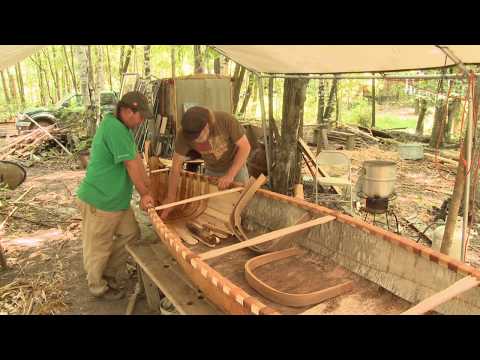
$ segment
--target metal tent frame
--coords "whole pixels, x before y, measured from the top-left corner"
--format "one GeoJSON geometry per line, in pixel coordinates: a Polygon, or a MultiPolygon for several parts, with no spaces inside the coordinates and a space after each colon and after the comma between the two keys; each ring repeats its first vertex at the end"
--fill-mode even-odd
{"type": "MultiPolygon", "coordinates": [[[[468,70],[462,60],[457,56],[446,46],[435,45],[445,54],[446,59],[450,59],[454,64],[437,68],[438,69],[443,69],[457,66],[462,72],[461,74],[429,75],[386,75],[386,73],[396,72],[395,70],[382,72],[381,75],[361,76],[363,75],[344,75],[348,73],[339,73],[335,75],[328,75],[321,73],[311,75],[276,73],[262,73],[245,66],[231,57],[227,55],[215,45],[207,45],[233,62],[242,66],[252,73],[256,75],[257,79],[261,109],[262,125],[266,150],[267,169],[269,181],[270,181],[271,164],[269,156],[270,152],[270,146],[267,136],[267,129],[264,100],[263,95],[263,79],[278,78],[287,78],[328,79],[344,79],[357,80],[380,79],[384,80],[389,79],[404,80],[411,79],[464,79],[470,76],[474,77],[474,85],[480,75],[468,70]]],[[[475,86],[472,86],[467,96],[469,103],[469,114],[467,122],[465,139],[466,143],[466,163],[471,165],[472,147],[472,140],[473,136],[472,131],[474,119],[473,110],[473,101],[475,94],[475,86]]],[[[468,234],[468,218],[470,193],[471,171],[466,171],[465,187],[464,194],[464,209],[462,239],[462,251],[461,256],[463,262],[465,258],[465,244],[468,234]]],[[[419,69],[410,69],[413,70],[421,70],[419,69]]],[[[400,70],[403,72],[408,70],[400,70]]]]}

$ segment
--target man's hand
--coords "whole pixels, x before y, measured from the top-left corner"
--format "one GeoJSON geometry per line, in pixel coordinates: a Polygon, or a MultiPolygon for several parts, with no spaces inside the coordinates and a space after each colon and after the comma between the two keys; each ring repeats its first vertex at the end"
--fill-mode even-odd
{"type": "Polygon", "coordinates": [[[153,197],[149,194],[145,194],[147,195],[142,196],[140,200],[140,205],[141,209],[145,211],[149,209],[154,207],[154,201],[153,197]]]}
{"type": "MultiPolygon", "coordinates": [[[[161,216],[160,216],[162,220],[166,220],[169,214],[174,208],[172,207],[170,208],[169,208],[162,210],[161,216]]],[[[162,205],[165,205],[174,202],[174,199],[165,198],[163,202],[162,201],[162,205]]]]}
{"type": "Polygon", "coordinates": [[[219,178],[218,182],[218,186],[219,190],[224,190],[228,188],[230,186],[234,179],[235,178],[231,176],[227,174],[227,175],[224,176],[219,178]]]}

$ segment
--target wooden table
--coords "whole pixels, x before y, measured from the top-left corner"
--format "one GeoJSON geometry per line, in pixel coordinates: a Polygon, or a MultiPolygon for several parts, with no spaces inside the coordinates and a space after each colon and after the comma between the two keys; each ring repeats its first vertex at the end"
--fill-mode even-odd
{"type": "Polygon", "coordinates": [[[163,293],[175,307],[180,314],[187,315],[217,315],[222,313],[203,296],[202,292],[195,287],[187,278],[176,261],[161,242],[156,243],[132,245],[127,245],[126,248],[137,264],[138,273],[143,285],[149,307],[156,311],[160,311],[160,301],[163,293]]]}

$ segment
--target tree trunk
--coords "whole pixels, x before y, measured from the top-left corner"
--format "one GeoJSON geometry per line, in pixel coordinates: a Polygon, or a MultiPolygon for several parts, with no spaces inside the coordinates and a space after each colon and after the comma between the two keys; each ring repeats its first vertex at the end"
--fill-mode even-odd
{"type": "Polygon", "coordinates": [[[54,102],[57,102],[60,98],[60,91],[58,81],[58,74],[56,74],[54,69],[52,65],[52,61],[51,59],[47,48],[44,53],[45,56],[47,61],[48,67],[50,71],[51,76],[53,80],[55,90],[54,97],[54,102]]]}
{"type": "Polygon", "coordinates": [[[419,99],[419,110],[417,123],[416,128],[416,135],[421,136],[423,135],[424,127],[424,120],[427,110],[427,100],[425,99],[419,99]]]}
{"type": "Polygon", "coordinates": [[[95,45],[96,55],[96,80],[95,85],[100,99],[100,94],[104,89],[104,70],[103,72],[104,66],[104,58],[103,49],[101,45],[97,45],[96,47],[95,45]]]}
{"type": "Polygon", "coordinates": [[[175,47],[173,46],[171,46],[171,74],[172,78],[175,78],[176,74],[175,67],[176,67],[176,63],[175,59],[176,59],[175,51],[175,47]]]}
{"type": "Polygon", "coordinates": [[[340,110],[340,103],[338,95],[338,89],[339,85],[337,82],[337,88],[335,92],[335,126],[338,126],[340,110]]]}
{"type": "Polygon", "coordinates": [[[65,93],[66,89],[65,78],[65,76],[63,72],[63,67],[60,67],[60,70],[57,70],[59,75],[59,80],[60,94],[60,98],[62,98],[65,93]]]}
{"type": "Polygon", "coordinates": [[[269,78],[268,87],[269,85],[268,92],[268,97],[269,115],[269,121],[274,121],[274,117],[273,100],[274,78],[269,78]]]}
{"type": "Polygon", "coordinates": [[[111,61],[109,47],[110,46],[106,45],[106,49],[107,65],[108,78],[111,92],[113,90],[112,73],[111,65],[111,61]]]}
{"type": "Polygon", "coordinates": [[[242,85],[245,73],[245,68],[237,64],[235,68],[234,76],[233,93],[233,112],[235,115],[237,109],[240,95],[241,85],[242,85]]]}
{"type": "Polygon", "coordinates": [[[221,75],[221,60],[219,55],[218,57],[214,59],[214,73],[218,75],[221,75]]]}
{"type": "Polygon", "coordinates": [[[420,105],[421,100],[418,98],[416,98],[414,102],[414,114],[417,115],[419,114],[421,107],[421,103],[420,105]]]}
{"type": "MultiPolygon", "coordinates": [[[[434,122],[433,126],[429,145],[434,148],[442,146],[443,141],[443,134],[440,134],[445,115],[445,104],[443,99],[438,99],[438,96],[443,93],[443,77],[439,81],[437,91],[437,101],[435,105],[434,122]]],[[[446,73],[443,69],[442,74],[446,73]]]]}
{"type": "Polygon", "coordinates": [[[372,79],[372,113],[371,126],[373,129],[376,125],[376,121],[375,106],[376,101],[375,90],[375,79],[372,79]]]}
{"type": "Polygon", "coordinates": [[[122,71],[124,63],[125,49],[125,45],[121,45],[120,50],[120,54],[119,67],[118,67],[120,82],[122,79],[123,74],[122,71]]]}
{"type": "Polygon", "coordinates": [[[322,124],[323,122],[324,109],[325,103],[324,105],[325,99],[325,85],[324,80],[320,79],[319,82],[318,91],[318,95],[317,116],[317,124],[322,124]]]}
{"type": "Polygon", "coordinates": [[[194,72],[195,74],[199,74],[204,73],[204,62],[203,55],[201,49],[201,45],[194,45],[194,72]]]}
{"type": "Polygon", "coordinates": [[[62,96],[61,93],[60,82],[58,69],[57,64],[57,57],[56,50],[54,45],[51,46],[52,52],[52,65],[57,86],[57,90],[56,92],[57,96],[57,100],[60,100],[62,96]]]}
{"type": "Polygon", "coordinates": [[[67,53],[66,45],[62,45],[65,62],[66,64],[72,81],[73,87],[74,92],[77,93],[78,92],[78,88],[74,69],[74,64],[73,51],[72,46],[70,46],[71,58],[71,63],[70,63],[68,54],[67,53]]]}
{"type": "Polygon", "coordinates": [[[445,117],[445,102],[442,98],[437,101],[437,105],[435,109],[434,122],[429,145],[433,148],[441,147],[443,144],[443,133],[441,133],[442,129],[444,125],[445,117]]]}
{"type": "Polygon", "coordinates": [[[335,98],[335,93],[337,90],[337,78],[333,79],[326,108],[323,117],[323,121],[327,123],[330,119],[333,111],[333,106],[335,98]]]}
{"type": "Polygon", "coordinates": [[[135,73],[139,73],[138,68],[138,61],[137,50],[137,46],[134,46],[133,51],[134,67],[134,71],[135,73]]]}
{"type": "Polygon", "coordinates": [[[20,62],[19,64],[18,62],[16,65],[16,71],[17,83],[18,85],[20,98],[22,106],[25,106],[25,96],[23,79],[20,62]]]}
{"type": "MultiPolygon", "coordinates": [[[[120,68],[120,80],[123,76],[123,74],[128,72],[128,68],[130,63],[132,52],[133,48],[134,50],[135,45],[129,45],[129,47],[127,47],[125,54],[124,62],[120,68]]],[[[123,57],[120,58],[123,59],[123,57]]]]}
{"type": "MultiPolygon", "coordinates": [[[[456,222],[460,207],[463,202],[463,197],[466,178],[462,160],[458,162],[457,173],[455,181],[454,189],[448,208],[448,215],[441,247],[441,252],[445,254],[449,254],[452,244],[453,235],[455,231],[456,222]]],[[[480,132],[476,128],[477,132],[473,137],[474,143],[472,153],[472,164],[477,164],[479,160],[480,132]]],[[[479,111],[480,107],[480,103],[479,99],[480,95],[480,82],[477,82],[475,86],[474,103],[474,112],[477,116],[477,122],[480,116],[479,111]]],[[[476,214],[475,207],[473,206],[472,197],[474,196],[475,184],[476,173],[473,173],[471,177],[470,190],[471,197],[470,199],[469,214],[476,214]]],[[[463,153],[466,158],[466,145],[467,141],[464,141],[463,153]]],[[[466,119],[470,118],[469,110],[466,114],[466,119]]]]}
{"type": "Polygon", "coordinates": [[[4,96],[7,103],[11,102],[10,101],[10,97],[6,80],[5,79],[4,71],[2,70],[0,71],[2,82],[2,84],[4,92],[4,96]]]}
{"type": "Polygon", "coordinates": [[[87,46],[86,50],[88,62],[88,87],[90,98],[90,103],[91,105],[87,112],[91,112],[90,119],[88,130],[88,135],[92,137],[94,136],[97,128],[100,121],[100,99],[99,92],[97,88],[98,82],[97,84],[98,79],[95,75],[93,63],[92,58],[92,46],[87,46]]]}
{"type": "Polygon", "coordinates": [[[151,50],[151,46],[149,45],[145,45],[144,48],[144,77],[149,80],[151,76],[151,67],[150,60],[151,50]]]}
{"type": "Polygon", "coordinates": [[[41,105],[45,105],[47,103],[46,98],[45,89],[43,79],[43,73],[40,64],[41,60],[40,59],[40,54],[38,54],[31,57],[32,61],[35,63],[37,71],[38,81],[38,87],[40,95],[40,101],[41,105]],[[36,60],[33,59],[36,57],[36,60]]]}
{"type": "Polygon", "coordinates": [[[272,170],[272,183],[274,191],[284,194],[288,194],[291,186],[299,182],[301,166],[301,154],[299,153],[297,144],[300,125],[302,121],[304,104],[306,95],[306,86],[309,79],[295,79],[287,78],[284,83],[281,136],[275,150],[276,165],[272,170]]]}
{"type": "Polygon", "coordinates": [[[11,97],[13,102],[16,104],[18,103],[18,97],[17,86],[16,84],[14,75],[12,75],[9,68],[7,68],[7,72],[9,80],[10,90],[11,97]]]}
{"type": "Polygon", "coordinates": [[[72,83],[70,81],[71,77],[70,79],[68,68],[66,64],[63,69],[64,74],[65,78],[66,92],[68,93],[72,92],[72,83]]]}
{"type": "MultiPolygon", "coordinates": [[[[455,231],[456,226],[456,222],[460,207],[462,203],[466,178],[465,174],[465,170],[461,161],[458,162],[457,172],[455,180],[454,190],[450,201],[448,207],[448,214],[441,246],[440,251],[445,254],[449,254],[452,246],[453,235],[455,231]]],[[[466,142],[464,142],[463,151],[465,155],[466,146],[466,142]]]]}
{"type": "Polygon", "coordinates": [[[83,103],[86,107],[90,106],[90,98],[88,90],[88,60],[86,52],[86,46],[76,46],[77,61],[79,65],[80,85],[81,94],[83,99],[83,103]]]}
{"type": "Polygon", "coordinates": [[[76,46],[77,52],[77,57],[80,70],[80,84],[81,92],[86,109],[85,116],[85,125],[87,129],[87,134],[90,138],[94,135],[96,122],[96,114],[94,94],[92,93],[93,87],[91,83],[92,76],[89,67],[89,47],[84,45],[76,46]]]}
{"type": "Polygon", "coordinates": [[[461,103],[460,99],[455,98],[451,103],[448,108],[448,119],[447,124],[445,128],[444,139],[447,143],[451,142],[451,138],[453,127],[455,120],[458,116],[458,114],[460,110],[461,103]]]}
{"type": "Polygon", "coordinates": [[[252,73],[250,73],[249,76],[248,80],[248,84],[241,108],[239,112],[241,114],[245,114],[249,99],[252,93],[252,90],[254,82],[254,76],[256,76],[252,73]]]}
{"type": "Polygon", "coordinates": [[[224,56],[222,70],[222,75],[229,76],[230,76],[229,65],[229,59],[225,57],[224,56]]]}

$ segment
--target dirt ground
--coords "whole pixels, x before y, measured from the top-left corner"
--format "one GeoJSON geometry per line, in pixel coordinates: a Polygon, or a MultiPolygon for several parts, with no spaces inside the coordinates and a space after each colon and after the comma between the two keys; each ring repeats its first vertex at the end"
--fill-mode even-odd
{"type": "MultiPolygon", "coordinates": [[[[82,262],[82,249],[80,237],[80,217],[74,201],[74,193],[84,174],[75,160],[54,159],[35,164],[27,169],[27,181],[15,190],[1,193],[0,217],[2,221],[13,208],[11,202],[29,190],[23,199],[17,203],[18,209],[8,221],[1,241],[10,269],[0,272],[0,314],[125,314],[128,298],[111,302],[94,299],[88,292],[82,262]]],[[[360,152],[356,151],[349,152],[352,158],[354,181],[363,160],[390,159],[398,162],[397,197],[393,202],[394,209],[400,221],[400,233],[417,241],[419,234],[409,226],[405,219],[417,220],[424,224],[432,223],[435,213],[432,207],[439,207],[452,191],[455,175],[445,167],[427,160],[411,161],[399,160],[397,152],[373,146],[360,152]]],[[[480,267],[480,244],[477,224],[471,233],[466,262],[475,267],[480,267]]],[[[141,226],[143,239],[152,239],[155,235],[146,217],[137,208],[136,212],[141,226]]],[[[132,260],[128,266],[130,276],[126,287],[128,295],[133,293],[136,277],[132,260]]],[[[139,299],[134,314],[152,314],[144,299],[139,299]]],[[[424,239],[419,239],[422,244],[431,245],[424,239]]]]}
{"type": "MultiPolygon", "coordinates": [[[[39,164],[27,169],[27,180],[17,189],[9,193],[10,200],[16,199],[27,190],[31,189],[18,205],[18,209],[6,225],[6,231],[1,241],[10,269],[5,271],[0,271],[0,313],[7,314],[124,314],[127,306],[128,296],[118,301],[99,300],[90,295],[86,283],[82,260],[82,248],[80,236],[80,215],[75,205],[74,193],[85,172],[76,168],[76,163],[56,160],[39,164]]],[[[133,293],[136,277],[132,260],[128,266],[130,277],[126,283],[127,294],[133,293]]],[[[155,236],[144,217],[137,213],[137,218],[141,220],[142,234],[144,238],[155,236]]],[[[145,299],[138,299],[135,309],[135,314],[150,314],[145,299]]],[[[11,207],[1,210],[3,219],[11,207]]]]}

